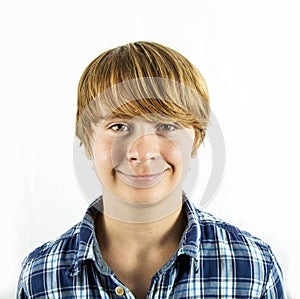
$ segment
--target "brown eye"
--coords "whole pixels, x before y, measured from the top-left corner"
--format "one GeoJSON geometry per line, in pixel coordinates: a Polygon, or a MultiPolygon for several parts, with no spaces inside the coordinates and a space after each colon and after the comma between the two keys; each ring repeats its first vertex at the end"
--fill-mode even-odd
{"type": "Polygon", "coordinates": [[[108,128],[116,132],[125,132],[130,130],[128,126],[124,124],[114,124],[112,125],[108,128]]]}

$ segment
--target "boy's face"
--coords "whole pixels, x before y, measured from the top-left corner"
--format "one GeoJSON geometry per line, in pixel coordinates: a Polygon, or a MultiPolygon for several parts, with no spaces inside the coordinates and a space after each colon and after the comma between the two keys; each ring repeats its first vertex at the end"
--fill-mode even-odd
{"type": "Polygon", "coordinates": [[[158,120],[153,121],[149,121],[141,117],[131,118],[119,118],[115,118],[102,120],[95,130],[93,149],[94,159],[94,163],[97,175],[105,190],[124,201],[131,203],[152,203],[163,199],[170,195],[173,191],[182,193],[182,182],[188,170],[195,135],[193,128],[187,128],[171,120],[162,122],[158,120]]]}

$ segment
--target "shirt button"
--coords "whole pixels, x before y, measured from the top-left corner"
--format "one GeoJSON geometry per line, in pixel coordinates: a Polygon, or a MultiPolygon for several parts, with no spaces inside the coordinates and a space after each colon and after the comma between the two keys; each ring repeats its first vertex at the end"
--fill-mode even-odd
{"type": "Polygon", "coordinates": [[[121,286],[117,286],[115,289],[115,293],[119,296],[123,296],[124,294],[124,290],[121,286]]]}

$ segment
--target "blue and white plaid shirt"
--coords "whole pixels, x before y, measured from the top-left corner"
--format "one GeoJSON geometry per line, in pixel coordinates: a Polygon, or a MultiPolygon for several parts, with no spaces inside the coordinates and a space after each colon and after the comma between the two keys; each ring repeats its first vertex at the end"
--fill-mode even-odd
{"type": "MultiPolygon", "coordinates": [[[[168,298],[240,298],[286,298],[282,285],[281,270],[269,246],[260,240],[202,211],[197,210],[188,199],[184,204],[188,222],[177,251],[174,255],[153,277],[147,298],[159,299],[168,298]]],[[[82,298],[104,298],[111,299],[134,298],[131,292],[116,276],[101,257],[101,253],[95,236],[94,221],[99,212],[92,203],[82,221],[56,240],[45,244],[34,251],[24,260],[18,288],[17,298],[53,298],[57,299],[82,298]]]]}

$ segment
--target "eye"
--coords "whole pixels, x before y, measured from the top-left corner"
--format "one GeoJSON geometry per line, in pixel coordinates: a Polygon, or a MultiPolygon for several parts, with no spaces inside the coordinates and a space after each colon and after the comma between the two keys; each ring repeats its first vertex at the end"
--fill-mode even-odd
{"type": "Polygon", "coordinates": [[[113,124],[108,127],[110,129],[116,132],[126,132],[130,130],[129,126],[125,124],[117,123],[118,124],[113,124]]]}
{"type": "Polygon", "coordinates": [[[179,127],[179,125],[175,123],[167,123],[165,124],[159,124],[157,129],[158,131],[166,133],[177,130],[179,127]]]}

